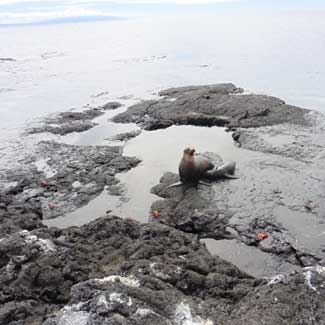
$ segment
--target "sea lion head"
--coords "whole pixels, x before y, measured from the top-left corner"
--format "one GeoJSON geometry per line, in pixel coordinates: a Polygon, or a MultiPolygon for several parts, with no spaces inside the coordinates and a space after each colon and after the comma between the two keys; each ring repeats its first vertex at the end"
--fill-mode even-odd
{"type": "Polygon", "coordinates": [[[185,148],[184,151],[184,155],[188,155],[193,156],[195,152],[195,149],[193,148],[185,148]]]}

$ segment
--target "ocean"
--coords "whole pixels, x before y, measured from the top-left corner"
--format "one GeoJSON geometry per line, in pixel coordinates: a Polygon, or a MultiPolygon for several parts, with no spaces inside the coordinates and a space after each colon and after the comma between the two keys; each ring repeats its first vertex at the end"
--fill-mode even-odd
{"type": "Polygon", "coordinates": [[[32,120],[54,112],[81,107],[87,104],[96,104],[97,94],[105,94],[103,101],[127,95],[140,99],[168,87],[226,82],[232,82],[250,92],[267,94],[280,97],[290,104],[301,106],[325,112],[325,11],[306,11],[240,12],[236,11],[207,15],[184,15],[154,16],[150,18],[138,18],[109,21],[0,28],[0,58],[12,58],[16,61],[0,60],[0,112],[2,117],[0,123],[2,140],[15,129],[19,129],[32,120]]]}

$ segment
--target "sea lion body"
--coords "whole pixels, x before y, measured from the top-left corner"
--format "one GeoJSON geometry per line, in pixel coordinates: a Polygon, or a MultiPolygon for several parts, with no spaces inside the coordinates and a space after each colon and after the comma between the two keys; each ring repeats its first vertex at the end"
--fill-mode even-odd
{"type": "Polygon", "coordinates": [[[204,178],[210,179],[211,180],[215,180],[224,178],[233,179],[238,179],[238,177],[234,175],[236,164],[234,161],[230,161],[230,162],[225,163],[217,168],[211,171],[206,172],[204,176],[204,178]]]}
{"type": "Polygon", "coordinates": [[[205,158],[200,156],[194,155],[195,151],[196,150],[187,148],[184,152],[183,156],[179,165],[179,171],[180,181],[184,184],[197,184],[206,172],[214,168],[214,164],[205,158]]]}

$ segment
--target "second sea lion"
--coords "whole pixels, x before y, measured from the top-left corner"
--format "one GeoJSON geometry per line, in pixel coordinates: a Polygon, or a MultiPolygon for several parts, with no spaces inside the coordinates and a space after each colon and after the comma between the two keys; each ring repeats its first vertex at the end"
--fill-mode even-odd
{"type": "Polygon", "coordinates": [[[224,178],[233,179],[238,179],[238,177],[234,175],[236,164],[234,161],[230,161],[230,162],[225,163],[217,168],[211,171],[207,171],[204,176],[204,178],[206,178],[210,180],[216,180],[224,178]]]}

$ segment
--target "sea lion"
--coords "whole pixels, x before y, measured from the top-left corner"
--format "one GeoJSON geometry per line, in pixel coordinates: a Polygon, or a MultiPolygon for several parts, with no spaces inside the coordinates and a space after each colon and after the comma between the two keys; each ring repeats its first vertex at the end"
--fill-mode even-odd
{"type": "Polygon", "coordinates": [[[234,161],[230,161],[230,162],[225,163],[217,168],[211,171],[207,171],[204,175],[204,178],[206,178],[210,180],[215,180],[224,178],[233,179],[238,179],[238,177],[234,175],[236,164],[234,161]]]}
{"type": "Polygon", "coordinates": [[[194,155],[196,149],[186,148],[184,151],[183,156],[179,165],[179,170],[180,182],[175,183],[167,187],[168,188],[176,187],[182,185],[192,185],[196,186],[200,184],[211,186],[211,184],[207,184],[201,181],[201,179],[215,180],[224,179],[238,179],[238,177],[234,175],[236,164],[234,161],[227,162],[217,168],[214,169],[214,165],[206,158],[194,155]]]}
{"type": "Polygon", "coordinates": [[[194,155],[196,149],[186,148],[183,153],[183,156],[179,165],[179,173],[180,179],[182,183],[193,184],[197,184],[205,173],[210,170],[214,168],[214,164],[207,159],[196,155],[194,155]]]}
{"type": "Polygon", "coordinates": [[[189,148],[185,148],[183,154],[183,156],[180,162],[179,167],[179,171],[180,181],[167,187],[169,188],[176,187],[182,185],[192,185],[196,186],[200,183],[204,185],[209,185],[211,184],[206,184],[199,180],[205,175],[205,173],[214,168],[214,164],[207,159],[196,155],[194,155],[196,149],[189,148]]]}

